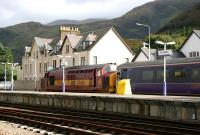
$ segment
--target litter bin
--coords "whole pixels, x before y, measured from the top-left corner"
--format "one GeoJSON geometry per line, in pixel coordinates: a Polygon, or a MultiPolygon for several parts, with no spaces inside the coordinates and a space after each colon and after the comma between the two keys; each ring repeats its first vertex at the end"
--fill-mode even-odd
{"type": "Polygon", "coordinates": [[[123,95],[127,95],[132,94],[130,83],[130,79],[122,79],[124,80],[120,80],[117,85],[117,94],[123,95]]]}

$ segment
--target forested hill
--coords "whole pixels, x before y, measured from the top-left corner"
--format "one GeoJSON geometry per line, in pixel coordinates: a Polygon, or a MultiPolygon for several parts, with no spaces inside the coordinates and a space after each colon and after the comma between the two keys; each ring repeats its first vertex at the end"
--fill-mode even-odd
{"type": "Polygon", "coordinates": [[[178,16],[173,19],[167,24],[161,28],[158,32],[159,33],[168,33],[173,34],[184,33],[182,34],[189,32],[190,32],[194,29],[196,29],[200,30],[200,3],[196,5],[192,8],[187,11],[184,12],[179,14],[178,16]]]}

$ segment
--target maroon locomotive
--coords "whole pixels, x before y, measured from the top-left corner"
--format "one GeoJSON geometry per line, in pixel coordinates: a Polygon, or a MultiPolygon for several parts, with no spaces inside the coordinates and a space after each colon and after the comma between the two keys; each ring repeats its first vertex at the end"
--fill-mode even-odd
{"type": "MultiPolygon", "coordinates": [[[[88,65],[84,66],[66,67],[65,70],[65,91],[68,92],[88,92],[107,93],[114,93],[116,90],[116,82],[117,72],[113,70],[116,65],[110,64],[102,64],[98,65],[88,65]]],[[[57,68],[47,72],[44,79],[42,79],[42,85],[41,90],[44,91],[53,91],[58,92],[62,91],[62,89],[63,73],[62,68],[57,68]]]]}

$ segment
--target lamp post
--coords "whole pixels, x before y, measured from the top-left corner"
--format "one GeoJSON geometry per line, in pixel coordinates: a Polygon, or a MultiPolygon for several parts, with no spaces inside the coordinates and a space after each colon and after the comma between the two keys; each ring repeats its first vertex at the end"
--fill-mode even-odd
{"type": "Polygon", "coordinates": [[[6,91],[6,63],[2,63],[0,64],[4,65],[4,88],[6,91]]]}
{"type": "Polygon", "coordinates": [[[34,59],[29,59],[34,62],[34,68],[35,66],[34,71],[34,79],[35,83],[34,88],[35,86],[35,90],[36,92],[37,81],[36,83],[37,79],[36,81],[37,77],[36,70],[37,72],[36,67],[36,60],[34,59]]]}
{"type": "Polygon", "coordinates": [[[172,52],[170,50],[166,50],[166,46],[169,45],[173,45],[176,43],[174,42],[168,42],[156,41],[155,43],[157,44],[164,45],[164,51],[162,51],[160,55],[163,55],[164,57],[164,71],[163,86],[163,95],[166,96],[167,95],[167,91],[166,76],[166,56],[171,55],[172,55],[172,52]]]}
{"type": "Polygon", "coordinates": [[[149,37],[149,44],[148,42],[149,46],[149,60],[148,58],[149,62],[151,59],[151,57],[150,54],[151,56],[150,52],[151,54],[150,49],[150,26],[148,25],[143,24],[139,23],[136,23],[136,25],[141,26],[148,27],[149,37]]]}
{"type": "Polygon", "coordinates": [[[62,91],[65,92],[65,67],[67,64],[67,62],[65,62],[65,58],[67,57],[71,57],[72,56],[67,56],[57,55],[57,57],[62,58],[62,60],[61,65],[63,70],[62,77],[63,75],[62,82],[62,91]]]}
{"type": "Polygon", "coordinates": [[[11,65],[11,91],[13,91],[14,83],[13,75],[14,67],[18,65],[20,63],[7,63],[11,65]]]}

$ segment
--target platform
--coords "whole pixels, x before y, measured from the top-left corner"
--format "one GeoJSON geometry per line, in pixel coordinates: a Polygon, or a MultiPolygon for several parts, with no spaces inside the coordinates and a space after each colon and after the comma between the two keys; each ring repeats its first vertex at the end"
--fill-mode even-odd
{"type": "Polygon", "coordinates": [[[137,115],[148,116],[163,118],[171,120],[176,120],[193,121],[200,122],[200,97],[173,96],[139,95],[126,95],[106,94],[84,93],[72,93],[38,92],[12,91],[14,92],[8,91],[0,91],[0,103],[13,103],[30,105],[39,106],[47,106],[51,107],[71,109],[78,110],[89,111],[120,114],[129,115],[137,115]]]}

